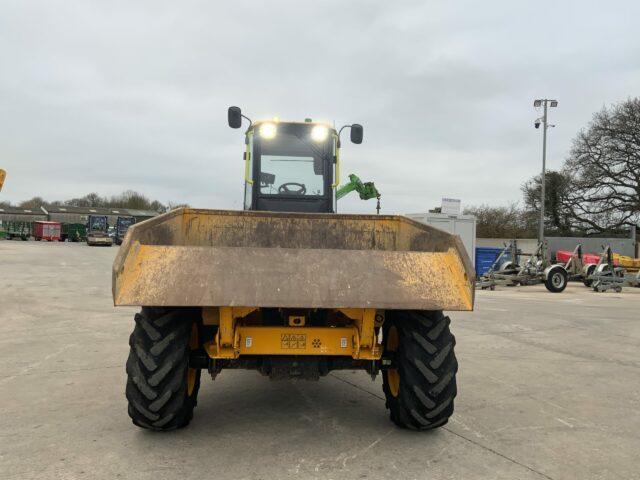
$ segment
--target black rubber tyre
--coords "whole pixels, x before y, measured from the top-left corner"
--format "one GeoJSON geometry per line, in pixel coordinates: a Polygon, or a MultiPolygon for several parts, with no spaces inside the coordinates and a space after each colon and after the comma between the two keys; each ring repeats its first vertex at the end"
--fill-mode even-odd
{"type": "Polygon", "coordinates": [[[196,308],[160,308],[144,307],[135,316],[136,325],[130,337],[130,352],[126,366],[127,375],[126,396],[129,402],[128,412],[134,424],[142,428],[162,431],[185,427],[192,418],[200,383],[200,369],[189,369],[189,356],[192,349],[199,347],[198,343],[201,318],[201,310],[196,308]]]}
{"type": "Polygon", "coordinates": [[[440,311],[388,311],[384,326],[385,356],[394,356],[396,369],[383,371],[383,388],[386,399],[386,405],[390,412],[390,420],[400,427],[416,430],[428,430],[445,425],[454,410],[454,399],[457,393],[456,378],[458,366],[454,351],[455,339],[449,330],[450,319],[440,311]],[[393,348],[393,338],[397,333],[397,348],[393,348]]]}
{"type": "Polygon", "coordinates": [[[559,293],[565,290],[568,282],[568,276],[566,270],[561,266],[557,266],[552,268],[549,272],[545,281],[545,286],[547,290],[553,293],[559,293]]]}

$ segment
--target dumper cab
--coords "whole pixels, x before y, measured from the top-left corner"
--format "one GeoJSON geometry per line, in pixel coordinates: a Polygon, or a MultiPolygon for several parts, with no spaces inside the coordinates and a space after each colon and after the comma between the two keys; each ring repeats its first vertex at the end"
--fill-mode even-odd
{"type": "MultiPolygon", "coordinates": [[[[303,122],[282,122],[277,119],[250,123],[245,133],[245,150],[244,154],[245,168],[244,210],[288,212],[336,213],[336,201],[335,190],[339,182],[340,133],[328,123],[316,122],[307,119],[303,122]]],[[[240,128],[242,116],[238,107],[230,107],[228,115],[229,125],[233,128],[240,128]]],[[[347,126],[353,131],[351,136],[353,143],[362,143],[362,127],[357,124],[347,126]]]]}
{"type": "Polygon", "coordinates": [[[108,232],[109,230],[108,217],[104,215],[89,215],[87,219],[86,230],[86,241],[89,246],[112,246],[113,241],[108,232]]]}
{"type": "Polygon", "coordinates": [[[118,216],[116,222],[115,229],[115,233],[114,237],[116,245],[121,245],[127,231],[130,226],[136,223],[135,217],[131,216],[118,216]]]}

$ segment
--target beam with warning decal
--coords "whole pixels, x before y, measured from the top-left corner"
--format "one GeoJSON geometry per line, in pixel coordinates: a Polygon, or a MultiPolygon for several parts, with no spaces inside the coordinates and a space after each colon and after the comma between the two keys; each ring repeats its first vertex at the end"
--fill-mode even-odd
{"type": "Polygon", "coordinates": [[[235,331],[233,348],[219,348],[215,341],[205,343],[205,349],[210,358],[236,358],[242,355],[317,355],[348,356],[355,359],[378,360],[381,356],[382,351],[381,346],[376,343],[372,348],[362,348],[358,327],[275,327],[253,326],[236,326],[235,331]]]}

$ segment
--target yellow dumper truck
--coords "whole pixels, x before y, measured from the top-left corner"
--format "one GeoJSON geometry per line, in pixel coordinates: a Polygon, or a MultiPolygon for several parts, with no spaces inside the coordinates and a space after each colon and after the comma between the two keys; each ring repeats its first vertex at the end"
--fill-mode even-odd
{"type": "Polygon", "coordinates": [[[349,127],[352,143],[361,144],[363,133],[361,125],[349,125],[337,130],[325,123],[266,121],[252,123],[236,106],[228,109],[228,125],[238,129],[247,120],[244,157],[245,171],[244,211],[178,209],[130,227],[113,265],[113,296],[115,305],[141,306],[130,341],[130,354],[126,364],[128,410],[135,426],[155,430],[169,430],[186,426],[192,418],[203,370],[214,379],[227,369],[253,369],[272,379],[318,379],[336,369],[361,369],[375,378],[380,372],[391,420],[401,427],[422,430],[443,426],[453,412],[458,367],[454,352],[455,340],[443,310],[472,310],[474,302],[474,271],[460,238],[401,216],[337,214],[336,193],[339,182],[341,131],[349,127]]]}

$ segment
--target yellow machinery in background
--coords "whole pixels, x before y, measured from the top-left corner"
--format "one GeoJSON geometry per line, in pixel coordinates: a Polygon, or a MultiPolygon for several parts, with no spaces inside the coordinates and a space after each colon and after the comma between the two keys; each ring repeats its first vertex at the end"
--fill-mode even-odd
{"type": "Polygon", "coordinates": [[[0,190],[1,192],[6,176],[6,171],[2,169],[0,169],[0,190]]]}
{"type": "Polygon", "coordinates": [[[628,256],[621,255],[613,252],[613,259],[615,264],[626,269],[635,271],[640,269],[640,258],[635,258],[628,256]]]}
{"type": "MultiPolygon", "coordinates": [[[[455,341],[443,310],[472,310],[474,301],[473,268],[460,238],[397,215],[338,215],[336,193],[339,171],[340,132],[321,122],[251,122],[245,134],[245,211],[179,209],[129,227],[113,266],[113,296],[115,305],[140,306],[127,360],[129,413],[135,425],[157,431],[184,427],[191,420],[203,369],[214,378],[225,370],[251,368],[273,379],[317,379],[336,369],[360,369],[374,377],[381,372],[391,420],[401,427],[421,430],[444,426],[454,409],[457,363],[454,352],[455,341]]],[[[229,125],[237,129],[244,117],[236,107],[229,108],[229,125]]],[[[354,144],[362,141],[362,126],[349,126],[354,144]]]]}

